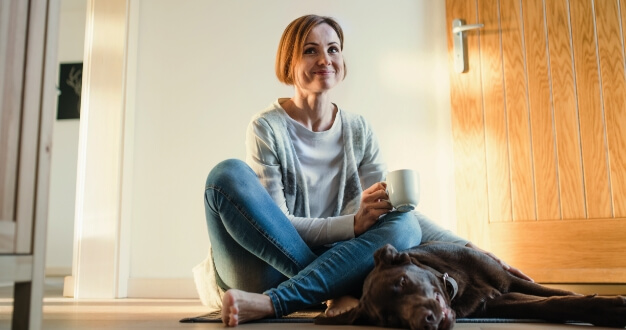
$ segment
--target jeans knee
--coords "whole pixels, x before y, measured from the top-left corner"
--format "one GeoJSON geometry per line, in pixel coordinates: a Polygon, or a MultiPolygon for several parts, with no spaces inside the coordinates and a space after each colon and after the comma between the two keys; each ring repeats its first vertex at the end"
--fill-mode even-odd
{"type": "Polygon", "coordinates": [[[249,166],[244,162],[238,159],[227,159],[217,164],[210,172],[207,177],[206,182],[206,187],[213,186],[221,186],[228,185],[236,183],[236,179],[241,178],[244,174],[249,173],[253,173],[249,166]]]}
{"type": "Polygon", "coordinates": [[[395,246],[398,250],[402,250],[416,246],[421,243],[422,235],[421,227],[417,218],[413,212],[408,212],[404,213],[400,212],[392,212],[387,215],[388,219],[386,221],[391,231],[390,236],[391,244],[395,246]]]}

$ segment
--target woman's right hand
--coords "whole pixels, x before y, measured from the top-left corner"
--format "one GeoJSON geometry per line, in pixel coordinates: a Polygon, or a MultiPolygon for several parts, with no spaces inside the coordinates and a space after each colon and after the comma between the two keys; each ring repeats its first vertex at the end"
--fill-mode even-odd
{"type": "Polygon", "coordinates": [[[391,211],[392,207],[388,200],[389,198],[386,192],[386,186],[384,182],[379,182],[374,184],[362,192],[360,207],[354,217],[354,231],[355,237],[359,236],[377,222],[380,216],[391,211]]]}

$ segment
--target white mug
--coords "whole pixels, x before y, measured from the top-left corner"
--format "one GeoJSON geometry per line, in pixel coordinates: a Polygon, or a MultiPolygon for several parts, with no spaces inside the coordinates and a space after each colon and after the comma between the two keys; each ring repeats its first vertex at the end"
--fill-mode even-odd
{"type": "Polygon", "coordinates": [[[407,212],[415,209],[420,199],[420,189],[419,174],[415,171],[408,169],[400,169],[388,173],[386,178],[387,192],[390,202],[395,209],[400,212],[407,212]]]}

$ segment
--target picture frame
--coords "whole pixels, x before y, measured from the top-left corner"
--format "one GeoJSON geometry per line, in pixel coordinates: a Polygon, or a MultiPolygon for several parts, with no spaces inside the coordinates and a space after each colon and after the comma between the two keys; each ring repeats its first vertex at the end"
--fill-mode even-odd
{"type": "Polygon", "coordinates": [[[76,62],[74,63],[61,63],[59,71],[58,95],[57,112],[57,120],[70,119],[79,119],[80,117],[81,96],[82,82],[82,72],[83,62],[76,62]]]}

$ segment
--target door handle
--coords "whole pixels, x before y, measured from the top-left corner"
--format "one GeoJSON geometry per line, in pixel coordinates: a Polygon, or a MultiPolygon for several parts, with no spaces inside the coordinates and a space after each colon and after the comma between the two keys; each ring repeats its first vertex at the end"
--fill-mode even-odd
{"type": "Polygon", "coordinates": [[[458,73],[462,73],[466,72],[468,68],[467,53],[467,49],[465,41],[465,36],[464,32],[479,29],[485,26],[482,24],[473,24],[465,25],[461,19],[454,19],[452,25],[453,40],[454,52],[454,59],[455,71],[458,73]]]}

